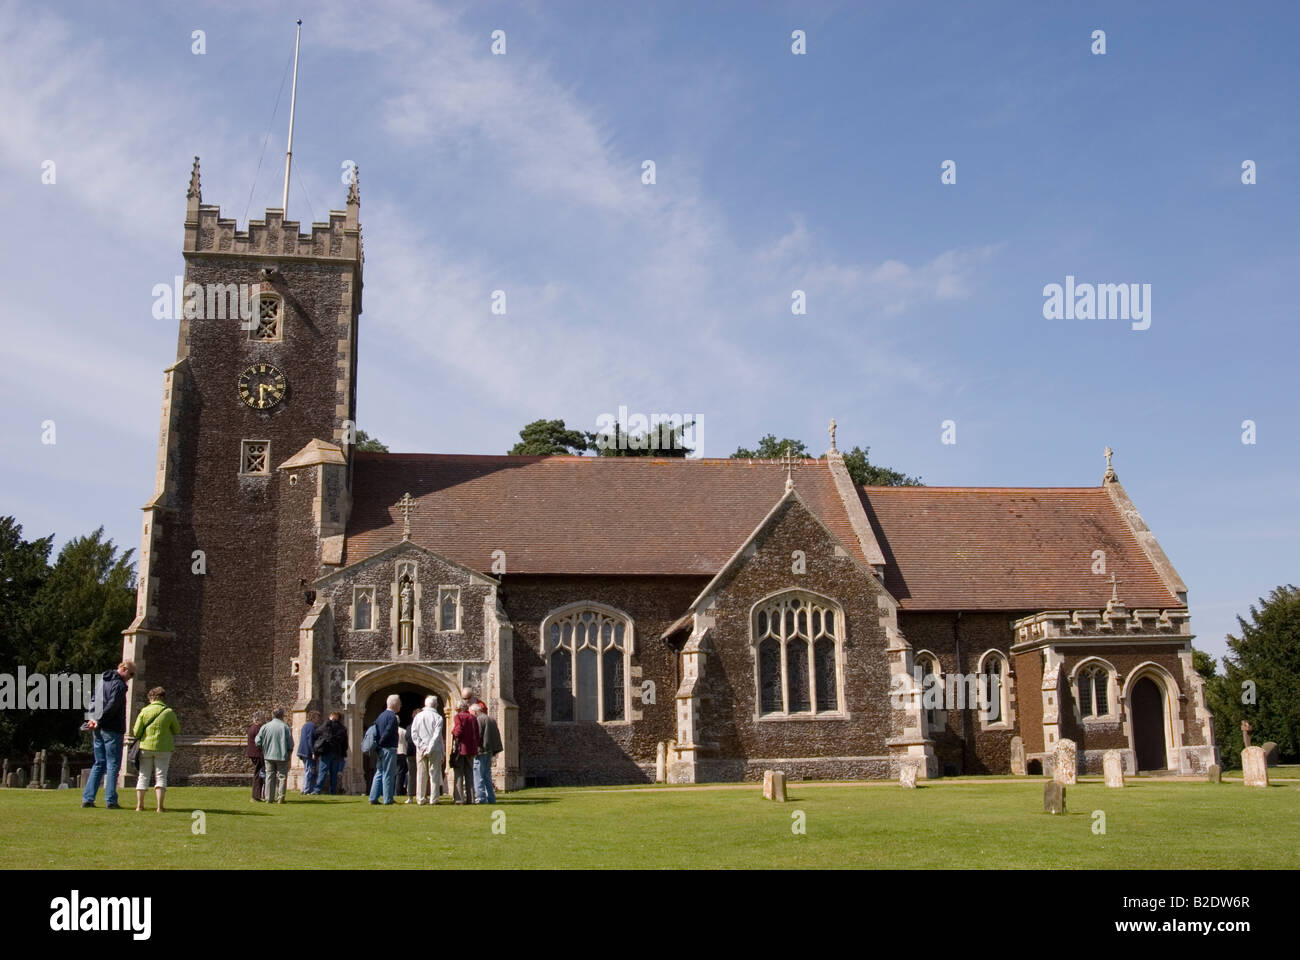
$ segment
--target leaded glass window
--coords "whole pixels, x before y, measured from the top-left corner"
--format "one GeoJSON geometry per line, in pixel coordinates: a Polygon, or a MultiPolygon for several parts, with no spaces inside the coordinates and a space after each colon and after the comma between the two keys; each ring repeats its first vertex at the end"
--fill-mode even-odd
{"type": "Polygon", "coordinates": [[[579,607],[548,617],[543,626],[546,651],[550,661],[551,722],[620,722],[627,719],[627,685],[630,623],[615,612],[595,607],[579,607]]]}
{"type": "Polygon", "coordinates": [[[838,612],[822,599],[792,591],[764,602],[754,612],[754,637],[757,649],[757,682],[760,715],[818,714],[840,711],[840,674],[841,638],[837,632],[838,612]]]}

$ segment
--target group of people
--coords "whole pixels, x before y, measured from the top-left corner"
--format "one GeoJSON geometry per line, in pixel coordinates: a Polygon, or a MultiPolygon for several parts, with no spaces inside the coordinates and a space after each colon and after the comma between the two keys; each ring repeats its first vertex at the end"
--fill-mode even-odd
{"type": "MultiPolygon", "coordinates": [[[[391,805],[396,795],[406,793],[406,803],[436,804],[441,795],[451,793],[455,805],[496,803],[492,774],[493,757],[504,749],[500,732],[485,703],[465,686],[452,723],[450,759],[451,789],[447,789],[447,749],[444,719],[437,696],[428,696],[405,727],[400,722],[401,697],[388,696],[385,709],[366,733],[366,752],[373,752],[376,765],[369,792],[369,803],[391,805]]],[[[128,683],[136,674],[134,662],[125,661],[103,674],[101,689],[84,729],[91,733],[94,759],[82,797],[82,807],[92,807],[102,782],[107,809],[119,809],[117,787],[127,726],[126,708],[128,683]]],[[[148,691],[149,704],[141,710],[130,730],[138,747],[135,810],[142,811],[150,782],[155,788],[157,812],[163,812],[168,770],[180,724],[177,715],[165,702],[165,691],[160,685],[148,691]]],[[[294,737],[283,708],[277,706],[269,716],[257,711],[247,732],[247,755],[253,765],[252,802],[285,803],[290,762],[294,752],[294,737]]],[[[337,711],[322,724],[320,712],[310,711],[298,737],[297,754],[304,766],[302,795],[337,794],[348,753],[348,731],[337,711]]]]}
{"type": "Polygon", "coordinates": [[[402,700],[397,694],[387,697],[386,708],[367,731],[364,746],[374,746],[376,765],[369,793],[369,803],[391,805],[404,786],[408,804],[412,802],[410,784],[415,783],[415,802],[419,805],[436,804],[440,794],[450,792],[456,805],[496,802],[492,773],[493,757],[503,749],[499,728],[484,704],[468,687],[462,689],[452,728],[451,758],[452,790],[447,790],[444,772],[447,755],[444,719],[436,696],[426,697],[423,709],[413,714],[409,727],[402,727],[398,714],[402,700]]]}
{"type": "MultiPolygon", "coordinates": [[[[268,721],[262,712],[257,712],[247,732],[247,755],[253,766],[252,802],[283,803],[287,790],[288,767],[294,752],[294,741],[291,727],[284,720],[284,709],[276,707],[268,721]]],[[[304,763],[303,796],[324,794],[327,783],[330,795],[339,793],[339,776],[344,766],[348,751],[348,735],[339,712],[333,712],[323,725],[319,711],[310,711],[300,733],[297,755],[304,763]]]]}
{"type": "MultiPolygon", "coordinates": [[[[93,808],[100,784],[104,785],[106,809],[118,809],[117,782],[121,765],[126,726],[127,683],[135,676],[136,669],[133,661],[123,661],[116,669],[104,672],[90,716],[82,728],[91,733],[93,761],[83,793],[81,807],[93,808]]],[[[149,703],[141,710],[132,726],[132,738],[138,748],[135,810],[141,813],[150,781],[154,785],[157,813],[165,812],[164,802],[169,764],[180,725],[176,713],[165,704],[165,688],[157,686],[148,691],[149,703]]]]}

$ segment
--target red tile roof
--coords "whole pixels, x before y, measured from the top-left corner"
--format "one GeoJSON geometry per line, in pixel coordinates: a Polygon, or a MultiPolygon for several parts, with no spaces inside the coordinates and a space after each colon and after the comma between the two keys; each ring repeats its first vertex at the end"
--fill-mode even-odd
{"type": "MultiPolygon", "coordinates": [[[[483,573],[491,571],[493,550],[505,550],[508,574],[715,575],[784,493],[785,467],[770,461],[356,453],[353,506],[347,530],[346,563],[353,563],[401,541],[402,521],[396,503],[408,490],[418,503],[411,515],[412,541],[483,573]]],[[[1109,571],[1118,573],[1121,598],[1131,606],[1177,606],[1103,490],[1095,489],[866,488],[861,495],[887,561],[885,584],[905,608],[1037,610],[1058,607],[1101,607],[1110,595],[1109,579],[1090,574],[1092,549],[1107,549],[1109,571]]],[[[825,461],[806,460],[792,472],[801,497],[854,556],[863,555],[825,461]]]]}
{"type": "Polygon", "coordinates": [[[952,610],[1101,608],[1111,598],[1110,574],[1116,575],[1119,598],[1129,607],[1183,607],[1166,586],[1102,486],[1086,488],[992,488],[866,487],[859,492],[886,560],[885,586],[906,609],[952,610]],[[1105,576],[1092,573],[1094,550],[1105,550],[1105,576]]]}

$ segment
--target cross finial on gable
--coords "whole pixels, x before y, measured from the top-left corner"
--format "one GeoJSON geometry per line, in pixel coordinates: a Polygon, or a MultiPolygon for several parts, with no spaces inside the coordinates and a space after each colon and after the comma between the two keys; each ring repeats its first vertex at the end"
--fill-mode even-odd
{"type": "Polygon", "coordinates": [[[1106,471],[1104,477],[1104,482],[1113,481],[1117,479],[1117,475],[1114,470],[1111,462],[1114,451],[1107,445],[1104,450],[1104,455],[1106,459],[1106,471]]]}
{"type": "Polygon", "coordinates": [[[837,425],[836,420],[832,417],[830,420],[828,429],[830,441],[830,451],[833,452],[837,450],[836,443],[836,437],[837,425]]]}
{"type": "Polygon", "coordinates": [[[793,490],[794,485],[791,473],[792,467],[801,463],[800,459],[793,456],[791,445],[787,443],[784,455],[777,461],[787,467],[787,475],[785,488],[786,492],[793,490]]]}
{"type": "Polygon", "coordinates": [[[417,507],[417,502],[412,498],[410,493],[406,492],[396,505],[402,511],[403,519],[403,540],[410,540],[410,511],[417,507]]]}

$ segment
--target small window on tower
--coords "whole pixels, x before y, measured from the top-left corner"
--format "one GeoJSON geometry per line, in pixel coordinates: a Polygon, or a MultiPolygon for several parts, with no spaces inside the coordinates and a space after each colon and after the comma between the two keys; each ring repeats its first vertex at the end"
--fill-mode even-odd
{"type": "Polygon", "coordinates": [[[269,441],[243,440],[241,446],[241,475],[265,476],[269,475],[269,441]]]}
{"type": "Polygon", "coordinates": [[[276,294],[261,294],[256,301],[256,325],[249,335],[252,340],[265,342],[278,341],[282,339],[282,318],[283,310],[282,299],[276,294]]]}

